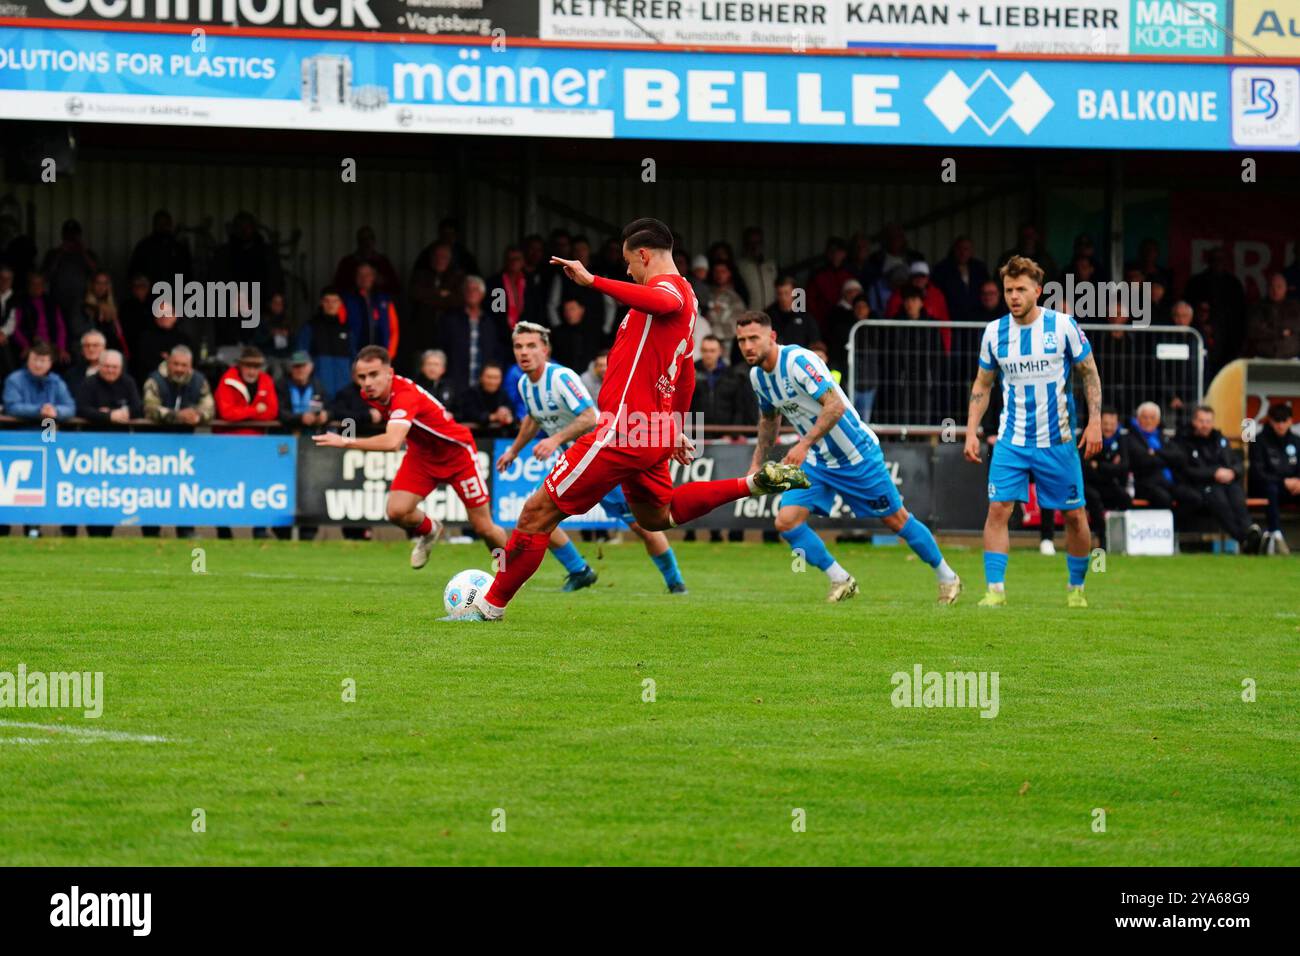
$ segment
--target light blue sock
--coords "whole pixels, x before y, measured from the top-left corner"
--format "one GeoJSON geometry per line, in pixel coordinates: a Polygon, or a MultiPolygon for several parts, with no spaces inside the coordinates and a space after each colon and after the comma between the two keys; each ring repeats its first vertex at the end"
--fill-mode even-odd
{"type": "Polygon", "coordinates": [[[564,567],[567,572],[571,574],[582,571],[587,564],[571,540],[562,547],[551,547],[551,553],[564,567]]]}
{"type": "Polygon", "coordinates": [[[684,583],[673,550],[670,548],[662,554],[650,556],[653,562],[661,573],[666,585],[670,588],[684,583]]]}
{"type": "Polygon", "coordinates": [[[1071,587],[1083,587],[1086,574],[1089,568],[1090,556],[1077,557],[1072,555],[1067,555],[1067,562],[1069,577],[1069,583],[1071,587]]]}
{"type": "Polygon", "coordinates": [[[910,515],[899,533],[917,555],[931,567],[937,568],[944,559],[936,540],[928,527],[913,515],[910,515]]]}
{"type": "Polygon", "coordinates": [[[986,583],[991,586],[1004,584],[1009,555],[1004,553],[984,551],[984,560],[986,583]]]}
{"type": "Polygon", "coordinates": [[[801,549],[807,562],[820,570],[825,571],[833,565],[835,561],[819,535],[806,524],[801,524],[789,531],[781,532],[781,536],[794,549],[801,549]]]}

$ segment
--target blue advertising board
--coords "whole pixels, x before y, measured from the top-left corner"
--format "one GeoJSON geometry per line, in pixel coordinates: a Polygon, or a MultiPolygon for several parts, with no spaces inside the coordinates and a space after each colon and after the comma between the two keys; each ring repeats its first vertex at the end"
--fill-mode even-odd
{"type": "Polygon", "coordinates": [[[283,526],[292,525],[295,508],[296,443],[291,437],[6,431],[0,433],[0,524],[283,526]]]}
{"type": "MultiPolygon", "coordinates": [[[[16,118],[245,127],[765,142],[1209,150],[1242,148],[1233,124],[1252,121],[1246,93],[1237,104],[1229,64],[1109,61],[990,60],[803,54],[699,53],[635,50],[372,42],[28,28],[0,28],[0,93],[5,115],[16,118]]],[[[1300,83],[1274,82],[1282,111],[1297,111],[1300,83]]]]}

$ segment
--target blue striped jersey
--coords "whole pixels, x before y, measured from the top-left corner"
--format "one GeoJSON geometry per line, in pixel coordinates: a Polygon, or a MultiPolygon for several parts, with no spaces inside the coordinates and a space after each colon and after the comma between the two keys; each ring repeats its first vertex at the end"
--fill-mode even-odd
{"type": "Polygon", "coordinates": [[[980,348],[979,363],[982,370],[1000,370],[1003,389],[1003,408],[1000,419],[998,437],[1018,446],[1046,447],[1072,440],[1075,417],[1073,392],[1070,380],[1072,366],[1091,354],[1091,344],[1071,316],[1040,307],[1037,318],[1029,325],[1020,325],[1008,314],[989,323],[984,332],[980,348]]]}
{"type": "Polygon", "coordinates": [[[875,434],[863,421],[822,360],[808,349],[794,345],[785,345],[780,348],[774,371],[768,373],[760,366],[751,367],[749,376],[761,410],[764,414],[779,413],[804,437],[812,429],[822,409],[820,398],[832,389],[844,404],[846,410],[833,428],[809,450],[808,461],[815,466],[834,468],[858,464],[874,454],[879,443],[875,434]]]}
{"type": "Polygon", "coordinates": [[[529,415],[549,437],[566,427],[587,408],[595,407],[592,398],[577,373],[565,366],[548,362],[536,382],[526,373],[518,379],[518,388],[529,415]]]}

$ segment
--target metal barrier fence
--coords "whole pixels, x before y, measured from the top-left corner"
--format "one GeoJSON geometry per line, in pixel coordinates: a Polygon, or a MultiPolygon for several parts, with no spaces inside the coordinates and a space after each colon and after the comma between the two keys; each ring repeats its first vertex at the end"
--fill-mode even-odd
{"type": "MultiPolygon", "coordinates": [[[[986,324],[981,322],[946,322],[931,320],[867,320],[857,322],[849,332],[845,388],[859,413],[876,428],[928,433],[947,425],[965,429],[970,387],[978,369],[978,350],[986,324]]],[[[1093,347],[1101,379],[1104,405],[1113,405],[1126,423],[1141,402],[1151,400],[1161,405],[1165,427],[1181,427],[1203,395],[1205,351],[1201,334],[1191,327],[1081,324],[1093,347]]],[[[1087,411],[1078,375],[1073,377],[1078,410],[1087,411]]],[[[996,388],[990,412],[1000,409],[1001,389],[996,388]]]]}

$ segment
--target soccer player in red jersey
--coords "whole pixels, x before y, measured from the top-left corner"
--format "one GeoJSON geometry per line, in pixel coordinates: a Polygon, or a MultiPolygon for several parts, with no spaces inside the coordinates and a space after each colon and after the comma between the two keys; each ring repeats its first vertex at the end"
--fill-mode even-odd
{"type": "Polygon", "coordinates": [[[586,512],[619,484],[639,525],[649,531],[662,530],[693,520],[724,504],[745,497],[809,486],[808,479],[798,467],[769,461],[750,476],[673,486],[668,461],[690,462],[695,446],[681,428],[681,415],[689,408],[694,385],[693,356],[697,303],[687,280],[678,273],[672,258],[672,233],[662,222],[643,217],[623,229],[623,253],[632,283],[593,276],[579,261],[552,258],[577,285],[590,286],[630,307],[616,334],[597,403],[600,412],[597,428],[574,441],[543,483],[527,500],[507,545],[502,565],[489,591],[446,621],[500,620],[509,601],[540,564],[546,552],[550,533],[565,517],[586,512]]]}
{"type": "Polygon", "coordinates": [[[442,533],[442,524],[421,511],[420,504],[439,483],[450,484],[466,507],[471,525],[492,551],[505,547],[507,532],[492,521],[487,488],[478,471],[476,446],[472,435],[436,398],[407,378],[394,373],[387,350],[374,344],[359,350],[354,366],[354,378],[366,403],[380,412],[387,426],[383,434],[365,438],[348,438],[333,432],[312,436],[317,445],[373,451],[395,451],[406,441],[407,451],[391,484],[387,505],[387,519],[401,528],[416,532],[410,565],[417,570],[428,563],[430,549],[442,533]]]}

